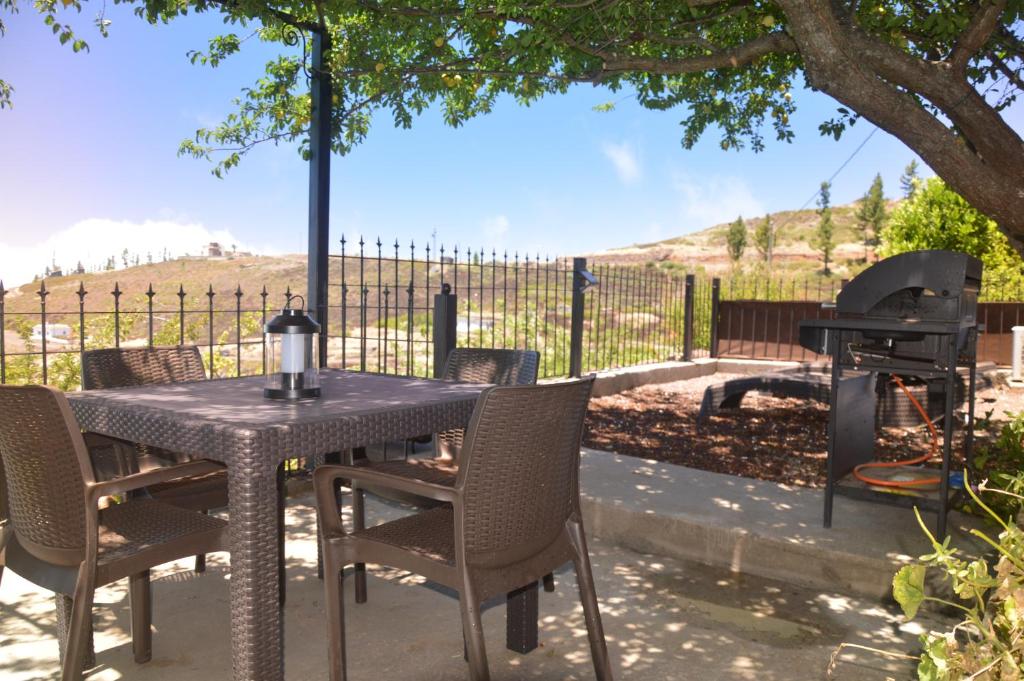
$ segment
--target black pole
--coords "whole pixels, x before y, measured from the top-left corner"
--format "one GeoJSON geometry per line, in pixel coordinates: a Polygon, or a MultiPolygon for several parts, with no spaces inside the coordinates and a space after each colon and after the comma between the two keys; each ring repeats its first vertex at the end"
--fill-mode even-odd
{"type": "Polygon", "coordinates": [[[685,275],[684,298],[684,345],[683,357],[684,361],[688,362],[692,361],[693,357],[694,326],[695,322],[694,315],[694,303],[695,275],[691,274],[685,275]]]}
{"type": "Polygon", "coordinates": [[[331,120],[332,85],[330,75],[324,65],[325,54],[329,52],[329,37],[320,32],[315,32],[313,37],[312,60],[309,194],[307,307],[314,318],[320,323],[319,366],[326,366],[328,333],[327,314],[328,285],[329,213],[330,182],[331,120]]]}
{"type": "Polygon", "coordinates": [[[710,345],[709,354],[711,358],[718,358],[720,298],[721,283],[719,278],[716,277],[712,279],[711,296],[710,325],[710,345]]]}
{"type": "Polygon", "coordinates": [[[573,261],[573,285],[571,305],[570,345],[569,366],[569,376],[576,378],[580,376],[582,371],[582,349],[584,325],[584,293],[587,283],[583,274],[587,267],[587,262],[586,258],[575,257],[573,261]]]}
{"type": "Polygon", "coordinates": [[[441,292],[434,296],[433,354],[433,374],[435,378],[441,378],[448,355],[456,346],[457,336],[457,296],[451,292],[451,285],[443,282],[441,292]]]}

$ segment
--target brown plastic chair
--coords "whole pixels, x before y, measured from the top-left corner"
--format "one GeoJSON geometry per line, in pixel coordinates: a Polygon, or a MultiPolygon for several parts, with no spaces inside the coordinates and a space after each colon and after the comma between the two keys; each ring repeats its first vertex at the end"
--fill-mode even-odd
{"type": "MultiPolygon", "coordinates": [[[[82,358],[82,383],[85,390],[164,384],[207,380],[199,347],[188,345],[162,347],[114,348],[84,351],[82,358]]],[[[206,474],[149,486],[146,491],[155,499],[185,509],[205,512],[228,505],[228,489],[226,469],[219,465],[206,474]]],[[[201,453],[183,454],[136,444],[137,455],[124,466],[133,472],[150,467],[193,460],[200,457],[201,453]]],[[[282,468],[278,475],[278,537],[280,561],[279,572],[280,602],[285,603],[286,585],[284,556],[285,510],[284,477],[282,468]]],[[[196,555],[195,572],[202,572],[205,568],[205,556],[196,555]]]]}
{"type": "MultiPolygon", "coordinates": [[[[128,474],[122,468],[125,455],[123,444],[118,441],[92,433],[84,433],[83,438],[91,461],[95,479],[101,481],[128,474]]],[[[7,498],[6,479],[2,458],[0,458],[0,582],[2,580],[5,564],[5,548],[12,533],[7,498]]],[[[60,659],[64,654],[64,643],[67,633],[67,623],[71,610],[71,598],[61,594],[55,594],[54,599],[58,617],[60,659]]],[[[95,667],[91,622],[88,622],[89,628],[83,662],[83,670],[95,667]]]]}
{"type": "MultiPolygon", "coordinates": [[[[206,374],[199,349],[195,346],[170,346],[166,347],[110,348],[85,351],[82,356],[82,384],[84,390],[116,388],[206,380],[206,374]]],[[[154,485],[146,491],[157,500],[185,509],[203,512],[228,505],[226,469],[221,467],[206,475],[154,485]]],[[[123,464],[129,473],[191,460],[196,457],[136,444],[137,453],[123,464]]],[[[195,570],[201,573],[205,568],[205,557],[197,554],[195,570]]]]}
{"type": "Polygon", "coordinates": [[[99,500],[186,476],[209,474],[216,466],[200,461],[156,469],[100,482],[96,481],[84,439],[62,392],[43,386],[0,386],[0,458],[5,472],[9,521],[4,533],[4,559],[7,568],[39,586],[71,598],[70,613],[58,606],[59,640],[63,641],[62,680],[80,679],[89,648],[94,589],[128,576],[134,658],[139,663],[150,660],[152,639],[149,569],[193,554],[227,550],[226,521],[142,497],[99,509],[99,500]]]}
{"type": "Polygon", "coordinates": [[[574,562],[597,679],[611,681],[612,677],[585,539],[579,503],[579,456],[583,424],[593,379],[554,384],[490,388],[481,395],[468,428],[457,477],[452,485],[421,481],[354,466],[322,466],[314,472],[320,524],[324,538],[325,583],[328,618],[330,676],[333,681],[346,680],[342,569],[350,563],[374,562],[412,571],[458,592],[472,681],[487,681],[489,676],[481,619],[481,604],[488,598],[530,585],[566,562],[574,562]],[[367,529],[345,532],[336,504],[333,485],[339,477],[392,488],[450,504],[367,529]]]}
{"type": "MultiPolygon", "coordinates": [[[[505,385],[531,385],[536,384],[540,357],[537,351],[525,350],[477,348],[454,348],[447,357],[440,380],[505,385]]],[[[433,435],[433,457],[379,462],[362,459],[355,464],[373,470],[379,470],[390,474],[449,485],[453,484],[457,473],[458,454],[464,439],[464,429],[453,429],[433,435]]],[[[365,491],[421,508],[432,508],[440,504],[434,500],[377,488],[361,486],[353,480],[351,487],[353,494],[353,521],[357,530],[365,527],[365,491]]],[[[356,567],[356,601],[363,604],[367,598],[365,566],[359,563],[356,567]]],[[[554,591],[553,576],[547,575],[544,579],[545,590],[554,591]]]]}

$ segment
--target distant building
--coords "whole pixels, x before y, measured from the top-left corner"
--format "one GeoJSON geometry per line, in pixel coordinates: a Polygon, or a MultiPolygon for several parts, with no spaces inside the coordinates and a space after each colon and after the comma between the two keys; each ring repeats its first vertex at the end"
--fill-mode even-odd
{"type": "MultiPolygon", "coordinates": [[[[70,326],[65,324],[54,324],[46,324],[46,338],[48,342],[53,342],[59,344],[66,344],[70,343],[72,335],[72,330],[70,326]]],[[[43,328],[42,324],[33,325],[32,334],[32,339],[37,341],[42,339],[43,328]]]]}
{"type": "Polygon", "coordinates": [[[221,246],[218,242],[210,242],[207,247],[207,257],[223,257],[224,255],[223,250],[221,246]]]}
{"type": "Polygon", "coordinates": [[[85,274],[86,271],[81,261],[78,261],[77,266],[72,274],[76,275],[80,275],[85,274]]]}

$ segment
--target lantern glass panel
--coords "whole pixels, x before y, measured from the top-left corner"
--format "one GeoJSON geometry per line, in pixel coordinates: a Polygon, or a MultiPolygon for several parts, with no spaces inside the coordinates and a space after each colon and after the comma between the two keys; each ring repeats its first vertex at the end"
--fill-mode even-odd
{"type": "Polygon", "coordinates": [[[319,354],[318,350],[319,338],[318,334],[287,334],[267,333],[265,348],[266,378],[265,384],[267,389],[302,390],[319,388],[319,354]]]}

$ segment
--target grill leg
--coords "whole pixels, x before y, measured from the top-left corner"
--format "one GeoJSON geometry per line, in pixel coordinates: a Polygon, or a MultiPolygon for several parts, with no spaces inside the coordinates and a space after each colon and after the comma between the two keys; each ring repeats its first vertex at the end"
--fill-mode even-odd
{"type": "Polygon", "coordinates": [[[835,475],[835,452],[837,421],[836,409],[841,371],[840,363],[842,350],[842,332],[838,330],[832,355],[831,387],[829,401],[830,406],[827,439],[827,468],[823,524],[825,528],[831,528],[834,497],[835,475]]]}

